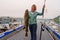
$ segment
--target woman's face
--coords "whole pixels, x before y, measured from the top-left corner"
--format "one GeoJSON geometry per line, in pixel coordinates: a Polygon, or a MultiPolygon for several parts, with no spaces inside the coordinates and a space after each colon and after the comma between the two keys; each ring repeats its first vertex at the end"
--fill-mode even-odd
{"type": "Polygon", "coordinates": [[[32,12],[36,11],[36,5],[32,5],[31,10],[32,12]]]}

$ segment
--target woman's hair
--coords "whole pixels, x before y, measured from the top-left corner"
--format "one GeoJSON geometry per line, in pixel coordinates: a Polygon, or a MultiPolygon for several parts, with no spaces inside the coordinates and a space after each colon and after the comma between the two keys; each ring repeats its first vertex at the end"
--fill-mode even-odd
{"type": "Polygon", "coordinates": [[[34,4],[31,6],[35,8],[33,9],[36,10],[36,5],[34,4]]]}

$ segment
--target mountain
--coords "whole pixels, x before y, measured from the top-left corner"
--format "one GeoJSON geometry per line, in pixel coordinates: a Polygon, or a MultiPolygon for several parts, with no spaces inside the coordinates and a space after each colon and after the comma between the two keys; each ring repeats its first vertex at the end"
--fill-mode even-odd
{"type": "Polygon", "coordinates": [[[59,24],[60,24],[60,15],[56,17],[55,16],[54,21],[59,24]]]}

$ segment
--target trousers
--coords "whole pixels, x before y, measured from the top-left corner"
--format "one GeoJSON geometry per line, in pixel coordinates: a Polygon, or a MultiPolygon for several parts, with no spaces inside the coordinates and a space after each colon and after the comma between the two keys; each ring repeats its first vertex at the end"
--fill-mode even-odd
{"type": "Polygon", "coordinates": [[[37,33],[36,35],[37,29],[37,24],[30,24],[29,27],[30,32],[31,36],[31,40],[37,40],[37,33]]]}

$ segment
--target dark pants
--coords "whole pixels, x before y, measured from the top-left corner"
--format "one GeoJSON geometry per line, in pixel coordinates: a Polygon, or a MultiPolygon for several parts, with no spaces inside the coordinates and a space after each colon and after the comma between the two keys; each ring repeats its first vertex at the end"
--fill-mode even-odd
{"type": "Polygon", "coordinates": [[[37,33],[36,35],[37,29],[37,24],[31,24],[33,25],[29,25],[29,27],[31,35],[31,40],[36,40],[38,38],[36,37],[37,33]]]}

